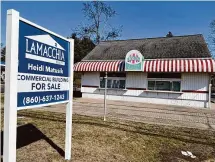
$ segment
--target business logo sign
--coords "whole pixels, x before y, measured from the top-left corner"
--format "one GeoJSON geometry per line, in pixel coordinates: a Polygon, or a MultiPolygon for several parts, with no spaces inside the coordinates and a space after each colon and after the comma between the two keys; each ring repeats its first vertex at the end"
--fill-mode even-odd
{"type": "Polygon", "coordinates": [[[25,52],[26,58],[27,58],[35,60],[39,60],[45,62],[61,65],[65,65],[65,56],[64,58],[65,49],[61,46],[49,35],[35,35],[33,36],[25,36],[26,44],[26,54],[25,52]]]}
{"type": "Polygon", "coordinates": [[[69,97],[69,51],[70,43],[67,41],[48,32],[42,30],[25,22],[20,20],[19,23],[19,46],[18,61],[19,59],[18,68],[18,73],[17,77],[18,83],[18,101],[17,105],[18,109],[24,107],[30,107],[36,105],[46,105],[52,103],[57,103],[65,101],[68,101],[69,97]]]}
{"type": "Polygon", "coordinates": [[[132,50],[130,51],[126,54],[125,61],[125,71],[142,71],[142,69],[144,58],[140,52],[136,50],[132,50]]]}

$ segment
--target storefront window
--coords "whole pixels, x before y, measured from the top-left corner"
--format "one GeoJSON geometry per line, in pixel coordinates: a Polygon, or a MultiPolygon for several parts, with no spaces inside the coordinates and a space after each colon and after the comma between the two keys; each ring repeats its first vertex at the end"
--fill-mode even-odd
{"type": "Polygon", "coordinates": [[[180,81],[174,81],[173,84],[173,91],[180,91],[181,84],[180,81]]]}
{"type": "Polygon", "coordinates": [[[108,78],[107,83],[107,88],[112,88],[112,80],[109,80],[108,78]]]}
{"type": "MultiPolygon", "coordinates": [[[[107,88],[120,89],[125,89],[125,82],[126,76],[125,78],[125,73],[110,73],[108,74],[107,83],[107,88]]],[[[100,76],[100,88],[105,88],[105,80],[104,78],[105,74],[103,73],[101,73],[100,76]]]]}
{"type": "Polygon", "coordinates": [[[120,89],[125,89],[125,80],[120,80],[119,83],[120,83],[119,86],[120,89]]]}
{"type": "Polygon", "coordinates": [[[155,81],[148,81],[148,89],[151,90],[155,90],[155,81]]]}
{"type": "Polygon", "coordinates": [[[181,83],[180,78],[181,80],[181,74],[177,73],[170,74],[166,73],[167,74],[159,73],[149,73],[148,76],[148,90],[152,90],[169,91],[180,91],[181,83]]]}
{"type": "Polygon", "coordinates": [[[170,91],[171,91],[171,82],[167,81],[156,81],[156,90],[170,91]]]}
{"type": "Polygon", "coordinates": [[[181,85],[180,81],[148,81],[148,90],[154,90],[169,91],[180,91],[180,85],[181,85]]]}
{"type": "Polygon", "coordinates": [[[100,88],[105,88],[105,79],[104,78],[100,78],[100,88]]]}

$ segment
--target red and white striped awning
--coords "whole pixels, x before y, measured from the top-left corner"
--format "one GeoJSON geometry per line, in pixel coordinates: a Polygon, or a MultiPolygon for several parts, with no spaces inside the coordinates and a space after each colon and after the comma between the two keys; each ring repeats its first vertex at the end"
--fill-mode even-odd
{"type": "Polygon", "coordinates": [[[122,60],[118,60],[116,61],[83,61],[79,62],[74,65],[74,71],[104,71],[111,72],[124,71],[125,67],[125,62],[122,60]]]}
{"type": "MultiPolygon", "coordinates": [[[[215,72],[215,62],[213,59],[207,58],[209,59],[164,59],[148,60],[144,60],[143,67],[143,72],[215,72]]],[[[125,71],[125,62],[122,60],[118,61],[85,61],[79,62],[74,65],[74,71],[105,71],[110,72],[125,71]]]]}
{"type": "Polygon", "coordinates": [[[212,59],[181,59],[165,60],[161,60],[157,59],[159,60],[145,60],[143,66],[143,72],[215,72],[215,61],[212,59]]]}

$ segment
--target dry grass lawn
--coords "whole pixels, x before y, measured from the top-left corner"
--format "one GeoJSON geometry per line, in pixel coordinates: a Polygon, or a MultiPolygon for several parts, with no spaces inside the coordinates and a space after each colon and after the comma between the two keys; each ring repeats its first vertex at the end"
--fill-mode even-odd
{"type": "MultiPolygon", "coordinates": [[[[211,130],[203,130],[183,128],[179,128],[167,126],[154,125],[118,120],[109,119],[105,122],[100,118],[75,115],[73,116],[72,157],[73,161],[82,162],[109,162],[113,161],[148,162],[156,162],[161,161],[165,162],[198,161],[215,161],[215,132],[211,130]],[[181,155],[182,150],[186,151],[190,151],[197,157],[194,159],[181,155]]],[[[64,150],[65,128],[65,115],[63,114],[53,113],[42,111],[23,110],[18,112],[19,120],[18,118],[17,151],[17,162],[46,162],[50,161],[55,162],[64,161],[64,150]]]]}

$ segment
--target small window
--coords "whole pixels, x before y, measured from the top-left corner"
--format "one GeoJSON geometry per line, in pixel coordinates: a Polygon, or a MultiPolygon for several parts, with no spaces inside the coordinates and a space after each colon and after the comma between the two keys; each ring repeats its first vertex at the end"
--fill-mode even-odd
{"type": "Polygon", "coordinates": [[[148,90],[153,90],[168,91],[180,91],[181,83],[180,81],[159,81],[155,80],[157,81],[148,81],[148,90]]]}
{"type": "Polygon", "coordinates": [[[155,81],[148,81],[148,89],[150,90],[154,90],[155,88],[155,81]]]}
{"type": "Polygon", "coordinates": [[[156,81],[156,84],[155,89],[158,90],[167,91],[171,91],[171,82],[169,81],[156,81]]]}
{"type": "Polygon", "coordinates": [[[173,81],[173,89],[171,90],[176,91],[180,91],[181,84],[180,81],[173,81]]]}
{"type": "MultiPolygon", "coordinates": [[[[125,89],[125,85],[126,75],[125,73],[108,73],[107,82],[107,88],[120,89],[125,89]]],[[[105,78],[105,73],[100,73],[100,88],[105,88],[105,81],[104,76],[105,78]]]]}
{"type": "Polygon", "coordinates": [[[181,83],[181,73],[148,73],[148,90],[152,90],[169,91],[180,91],[181,83]]]}
{"type": "Polygon", "coordinates": [[[112,88],[112,80],[108,79],[107,82],[107,88],[112,88]]]}
{"type": "Polygon", "coordinates": [[[105,79],[104,78],[100,78],[100,88],[105,88],[105,79]]]}
{"type": "Polygon", "coordinates": [[[125,89],[125,80],[120,80],[119,83],[119,88],[121,89],[125,89]]]}

